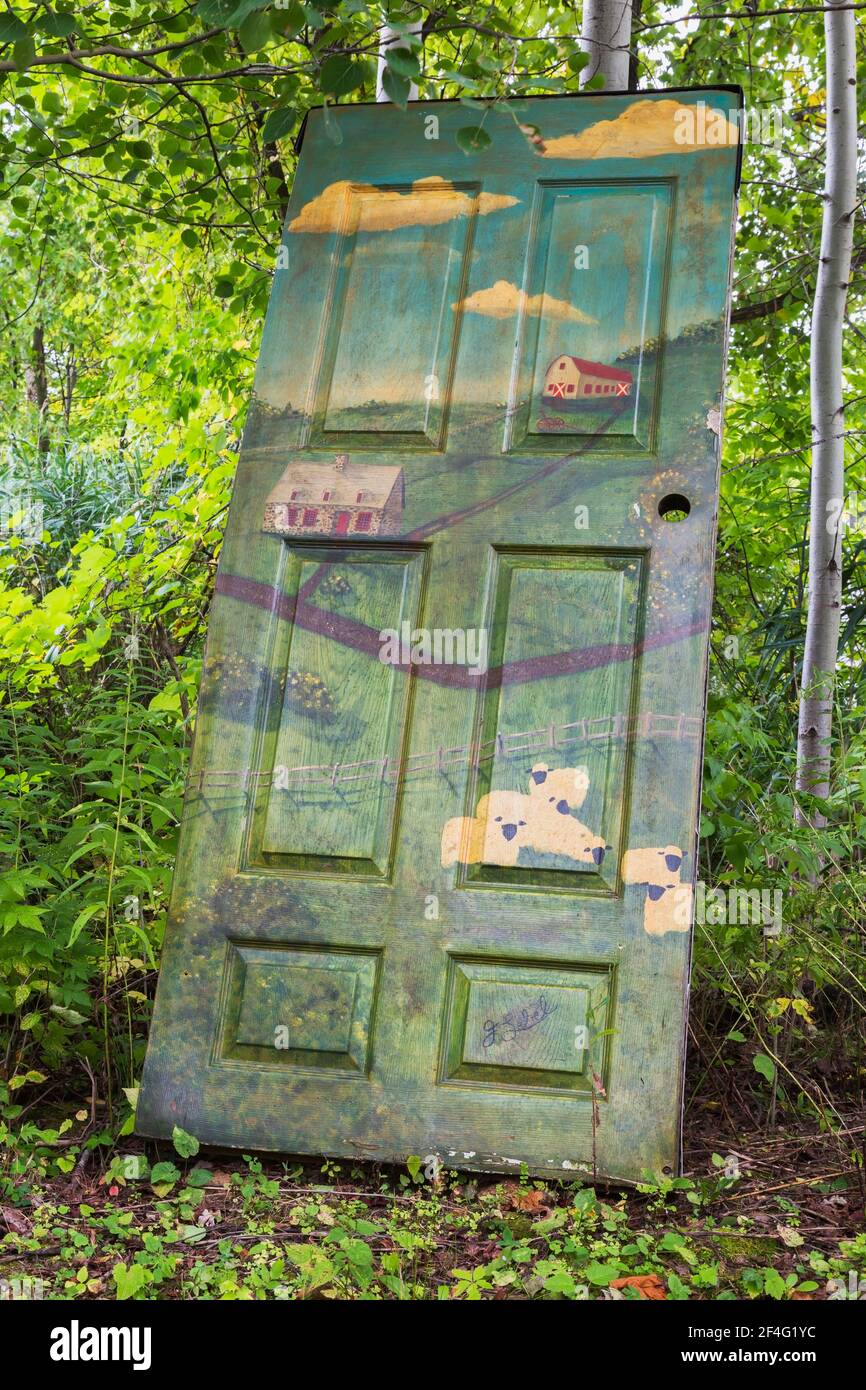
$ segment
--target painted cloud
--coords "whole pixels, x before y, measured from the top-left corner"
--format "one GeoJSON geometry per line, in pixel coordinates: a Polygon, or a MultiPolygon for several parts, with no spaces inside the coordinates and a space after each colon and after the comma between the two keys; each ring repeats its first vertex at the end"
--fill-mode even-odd
{"type": "Polygon", "coordinates": [[[673,99],[644,99],[633,103],[614,119],[597,122],[579,134],[570,134],[543,141],[543,157],[565,159],[650,157],[672,154],[680,155],[739,144],[739,132],[721,111],[705,106],[700,109],[673,99]]]}
{"type": "Polygon", "coordinates": [[[546,294],[528,296],[513,283],[501,279],[487,289],[477,291],[451,306],[453,310],[477,314],[496,319],[511,319],[521,310],[532,315],[541,315],[550,320],[591,325],[599,321],[564,300],[558,299],[546,294]]]}
{"type": "Polygon", "coordinates": [[[455,188],[450,182],[437,175],[414,181],[411,191],[401,192],[343,180],[330,184],[316,197],[306,204],[288,226],[289,232],[328,233],[340,231],[345,224],[350,192],[360,205],[358,229],[367,232],[389,231],[415,226],[433,226],[470,215],[474,211],[482,216],[516,204],[520,201],[512,196],[482,193],[475,198],[455,188]]]}

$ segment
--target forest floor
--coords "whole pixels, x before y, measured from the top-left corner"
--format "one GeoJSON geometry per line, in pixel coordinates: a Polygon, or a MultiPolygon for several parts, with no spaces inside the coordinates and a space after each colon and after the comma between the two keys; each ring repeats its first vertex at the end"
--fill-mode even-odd
{"type": "Polygon", "coordinates": [[[866,1298],[866,1234],[864,1230],[863,1111],[836,1116],[837,1132],[823,1132],[813,1119],[786,1119],[761,1127],[720,1101],[693,1094],[687,1106],[684,1176],[626,1190],[452,1172],[425,1172],[424,1159],[410,1158],[404,1170],[350,1162],[302,1163],[252,1156],[158,1154],[134,1138],[79,1149],[69,1172],[54,1177],[34,1159],[5,1174],[0,1205],[0,1297],[66,1299],[515,1299],[790,1300],[866,1298]]]}

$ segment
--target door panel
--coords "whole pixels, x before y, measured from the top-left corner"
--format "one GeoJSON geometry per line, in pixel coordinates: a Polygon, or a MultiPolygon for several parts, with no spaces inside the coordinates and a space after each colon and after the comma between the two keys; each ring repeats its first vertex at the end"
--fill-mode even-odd
{"type": "Polygon", "coordinates": [[[490,1087],[559,1091],[592,1091],[591,1067],[605,1075],[607,1051],[603,1037],[612,1020],[613,970],[606,968],[527,965],[451,958],[449,974],[440,1081],[490,1087]]]}
{"type": "Polygon", "coordinates": [[[721,405],[733,208],[738,172],[734,93],[721,91],[531,100],[489,115],[490,146],[465,156],[454,139],[468,116],[458,103],[335,108],[343,139],[332,144],[318,111],[308,121],[270,305],[214,599],[170,920],[138,1115],[142,1134],[169,1135],[176,1124],[217,1145],[404,1161],[413,1152],[458,1166],[625,1178],[676,1167],[718,473],[716,410],[721,405]],[[731,145],[680,145],[678,112],[700,101],[730,113],[731,145]]]}
{"type": "Polygon", "coordinates": [[[480,752],[477,777],[470,785],[470,816],[478,799],[488,796],[491,825],[478,860],[461,856],[461,863],[480,865],[466,873],[464,881],[506,882],[579,891],[614,891],[624,805],[629,750],[624,741],[595,758],[591,779],[581,740],[597,715],[608,721],[611,710],[627,720],[635,691],[637,644],[642,614],[642,556],[623,553],[604,555],[576,549],[569,552],[496,552],[492,593],[490,678],[482,699],[480,752]],[[526,775],[525,766],[533,746],[541,751],[526,775]],[[508,840],[494,828],[502,810],[508,840]],[[507,815],[509,792],[518,798],[507,815]],[[577,708],[584,717],[578,722],[571,718],[577,708]],[[491,864],[507,865],[492,873],[491,864]]]}
{"type": "Polygon", "coordinates": [[[271,701],[264,720],[264,736],[257,765],[257,791],[250,838],[250,863],[281,871],[388,876],[395,829],[394,773],[399,782],[401,757],[406,740],[410,685],[396,667],[371,658],[371,642],[382,628],[416,626],[425,553],[400,549],[324,549],[286,546],[282,591],[286,614],[276,630],[271,667],[271,701]]]}
{"type": "MultiPolygon", "coordinates": [[[[340,226],[336,276],[326,322],[310,443],[348,446],[417,444],[438,447],[443,443],[452,365],[460,320],[450,307],[459,298],[466,271],[479,190],[476,184],[445,185],[436,177],[407,186],[341,187],[336,197],[326,197],[322,211],[327,226],[335,214],[340,226]],[[382,323],[406,317],[419,299],[432,308],[419,331],[409,336],[390,336],[382,331],[382,323]],[[400,231],[400,251],[395,260],[393,238],[379,235],[382,231],[400,231]]],[[[315,199],[308,220],[317,227],[315,199]]]]}
{"type": "Polygon", "coordinates": [[[226,970],[226,994],[221,1013],[222,1023],[215,1061],[251,1062],[286,1069],[319,1067],[350,1074],[363,1074],[367,1068],[371,1023],[378,967],[378,953],[322,952],[230,942],[226,970]]]}
{"type": "Polygon", "coordinates": [[[509,445],[550,450],[552,433],[565,449],[595,433],[601,414],[615,405],[614,417],[594,446],[615,449],[651,447],[660,356],[655,350],[663,330],[674,191],[673,181],[635,182],[540,184],[536,187],[535,234],[530,250],[529,299],[541,303],[544,313],[524,314],[525,333],[521,365],[520,410],[509,445]],[[619,376],[603,379],[587,373],[573,381],[554,368],[567,333],[569,360],[596,358],[600,335],[606,351],[602,364],[616,360],[619,376]],[[555,369],[551,387],[557,394],[545,393],[545,380],[550,367],[555,369]],[[580,305],[573,303],[575,278],[581,285],[580,305]]]}

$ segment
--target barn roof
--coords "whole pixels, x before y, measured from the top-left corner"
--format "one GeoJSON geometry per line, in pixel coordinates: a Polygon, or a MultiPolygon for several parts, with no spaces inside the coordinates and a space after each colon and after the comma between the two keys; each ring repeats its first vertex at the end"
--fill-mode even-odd
{"type": "Polygon", "coordinates": [[[399,484],[401,502],[403,495],[403,469],[397,466],[346,463],[340,468],[330,464],[296,461],[288,466],[268,496],[266,505],[290,503],[292,490],[298,492],[297,503],[321,501],[322,491],[331,491],[330,503],[340,505],[357,505],[358,492],[365,493],[364,506],[384,507],[395,488],[399,484]]]}
{"type": "Polygon", "coordinates": [[[560,354],[558,358],[552,361],[548,370],[554,365],[555,361],[565,358],[573,362],[581,372],[603,378],[619,381],[632,381],[633,377],[631,371],[610,366],[568,354],[560,354]]]}

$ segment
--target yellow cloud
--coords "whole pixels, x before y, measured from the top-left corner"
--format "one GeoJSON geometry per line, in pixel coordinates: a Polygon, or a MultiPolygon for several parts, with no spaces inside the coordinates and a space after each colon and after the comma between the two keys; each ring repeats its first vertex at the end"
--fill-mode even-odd
{"type": "Polygon", "coordinates": [[[463,300],[453,304],[452,309],[503,320],[514,317],[522,310],[528,314],[542,316],[551,320],[591,325],[599,322],[569,303],[546,294],[528,296],[514,284],[505,280],[500,280],[486,289],[477,291],[463,300]]]}
{"type": "Polygon", "coordinates": [[[358,230],[366,232],[385,231],[414,226],[435,226],[475,212],[484,215],[516,204],[519,200],[512,196],[483,193],[475,197],[454,188],[450,182],[437,175],[414,181],[411,191],[403,193],[343,180],[328,185],[318,196],[307,203],[289,225],[288,231],[326,233],[339,231],[346,225],[351,201],[358,204],[358,230]]]}
{"type": "Polygon", "coordinates": [[[698,150],[714,149],[739,144],[739,134],[736,126],[721,112],[703,103],[687,105],[673,99],[644,99],[633,103],[614,119],[597,122],[579,134],[570,134],[544,141],[542,153],[545,158],[575,159],[582,158],[629,158],[692,153],[698,150]]]}

